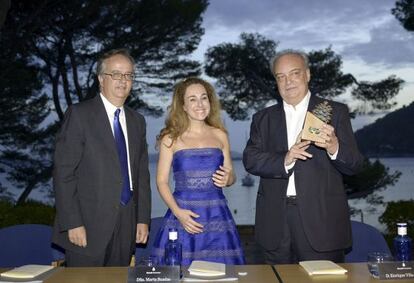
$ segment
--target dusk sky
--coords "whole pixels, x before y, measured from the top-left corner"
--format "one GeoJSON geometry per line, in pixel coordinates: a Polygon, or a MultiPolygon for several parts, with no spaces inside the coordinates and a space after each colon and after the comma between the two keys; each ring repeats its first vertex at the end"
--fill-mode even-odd
{"type": "MultiPolygon", "coordinates": [[[[343,57],[343,73],[352,73],[358,80],[377,81],[394,74],[406,81],[396,100],[398,107],[411,103],[414,99],[414,32],[409,32],[404,29],[391,13],[396,1],[386,0],[293,0],[289,1],[277,0],[211,0],[204,17],[203,25],[205,33],[198,48],[192,57],[202,63],[207,48],[226,42],[237,43],[242,32],[256,32],[279,43],[277,50],[292,48],[308,51],[324,49],[330,46],[338,54],[343,57]]],[[[241,152],[244,148],[251,121],[235,122],[223,114],[230,136],[232,150],[241,152]]],[[[147,117],[148,127],[148,141],[150,145],[150,152],[154,152],[153,144],[156,136],[163,125],[164,118],[156,119],[147,117]]],[[[379,117],[379,115],[368,117],[360,117],[352,121],[355,130],[379,117]]],[[[343,95],[336,100],[352,104],[347,95],[343,95]]]]}

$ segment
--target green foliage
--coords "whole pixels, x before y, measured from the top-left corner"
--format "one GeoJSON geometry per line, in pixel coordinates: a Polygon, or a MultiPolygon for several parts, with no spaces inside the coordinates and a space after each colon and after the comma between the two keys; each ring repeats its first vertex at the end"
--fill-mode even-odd
{"type": "MultiPolygon", "coordinates": [[[[240,43],[233,44],[225,43],[209,48],[206,54],[205,70],[208,75],[217,79],[221,100],[224,110],[235,120],[247,120],[252,112],[262,109],[270,102],[282,102],[269,66],[269,61],[276,53],[277,43],[259,34],[242,33],[240,37],[240,43]]],[[[343,74],[342,69],[342,58],[329,47],[325,49],[309,52],[309,65],[311,76],[309,88],[312,93],[327,98],[333,98],[343,93],[351,86],[353,97],[359,100],[363,106],[357,112],[388,109],[396,104],[389,101],[397,95],[403,82],[400,78],[392,76],[379,82],[358,82],[352,74],[343,74]],[[367,105],[373,108],[367,110],[367,105]]]]}
{"type": "MultiPolygon", "coordinates": [[[[235,44],[225,43],[209,48],[206,54],[205,70],[208,75],[217,79],[218,91],[223,107],[230,117],[236,120],[247,120],[252,112],[262,109],[270,102],[281,101],[270,67],[269,61],[276,53],[277,43],[257,33],[253,34],[243,33],[240,37],[240,42],[235,44]]],[[[351,74],[343,74],[342,69],[342,58],[329,47],[325,49],[309,52],[309,66],[311,74],[311,80],[308,86],[311,92],[323,97],[333,98],[345,92],[349,87],[353,88],[353,96],[361,101],[364,105],[371,103],[372,107],[378,109],[389,109],[393,104],[387,104],[399,91],[403,81],[394,76],[376,83],[363,82],[359,83],[351,74]]],[[[363,197],[370,195],[367,200],[372,204],[382,203],[382,199],[371,193],[376,190],[394,184],[400,176],[400,172],[389,173],[389,169],[384,167],[379,161],[372,163],[367,159],[364,164],[364,170],[355,177],[345,177],[346,189],[349,198],[363,197]]]]}
{"type": "Polygon", "coordinates": [[[229,43],[224,43],[208,49],[206,55],[205,70],[206,74],[217,79],[217,84],[219,88],[218,93],[221,99],[222,106],[233,120],[244,120],[248,118],[252,111],[256,111],[265,107],[269,100],[273,100],[280,99],[273,76],[269,70],[269,61],[275,54],[277,43],[259,34],[242,33],[240,36],[240,43],[233,44],[229,43]]]}
{"type": "Polygon", "coordinates": [[[311,74],[311,80],[309,83],[309,88],[313,94],[315,93],[322,97],[328,98],[332,98],[344,93],[347,87],[351,86],[355,79],[349,74],[345,74],[341,71],[342,65],[342,60],[340,55],[334,53],[330,46],[324,50],[313,51],[308,53],[309,61],[309,66],[311,74]]]}
{"type": "Polygon", "coordinates": [[[388,243],[391,248],[392,246],[392,240],[397,234],[397,223],[402,222],[406,222],[408,226],[408,235],[414,240],[414,200],[410,199],[412,200],[407,200],[403,201],[403,200],[395,202],[389,202],[383,214],[379,218],[379,222],[386,226],[386,238],[388,243]]]}
{"type": "MultiPolygon", "coordinates": [[[[52,170],[53,139],[68,105],[93,97],[99,92],[95,71],[97,60],[102,53],[115,48],[128,48],[136,61],[136,78],[131,96],[127,102],[130,106],[147,114],[158,116],[162,114],[162,110],[157,101],[152,98],[169,94],[175,81],[186,76],[200,74],[200,63],[187,58],[197,47],[204,32],[202,26],[202,16],[208,4],[207,0],[148,0],[136,1],[122,0],[116,1],[80,0],[64,1],[50,0],[14,1],[11,5],[7,18],[0,32],[0,66],[2,73],[0,80],[0,142],[2,149],[0,156],[0,174],[6,177],[13,187],[24,190],[17,200],[19,204],[25,201],[32,190],[41,187],[48,188],[52,170]]],[[[0,184],[0,192],[5,193],[5,184],[0,184]]]]}
{"type": "Polygon", "coordinates": [[[29,201],[21,205],[16,206],[10,202],[6,201],[0,201],[0,228],[20,224],[40,224],[53,225],[55,214],[55,208],[38,202],[33,201],[29,201]]]}
{"type": "Polygon", "coordinates": [[[364,102],[364,108],[366,108],[366,103],[370,103],[372,108],[382,110],[388,110],[395,106],[397,103],[391,100],[393,98],[398,94],[401,89],[404,82],[402,79],[398,78],[394,75],[392,75],[387,78],[378,82],[367,82],[363,81],[358,83],[358,87],[352,90],[352,95],[356,98],[364,102]]]}
{"type": "Polygon", "coordinates": [[[392,13],[400,22],[406,30],[410,31],[414,31],[414,0],[397,0],[396,3],[395,8],[392,9],[392,13]]]}
{"type": "Polygon", "coordinates": [[[47,1],[22,1],[13,3],[2,32],[2,40],[11,40],[17,45],[23,46],[31,59],[37,63],[37,69],[43,77],[43,83],[48,84],[51,90],[50,97],[60,121],[67,105],[95,96],[98,91],[98,85],[95,73],[95,65],[99,56],[110,49],[119,48],[128,48],[137,62],[136,83],[129,104],[154,115],[159,115],[163,112],[159,107],[148,104],[139,94],[146,93],[154,94],[170,90],[174,81],[184,76],[200,74],[200,63],[184,58],[196,49],[203,33],[201,15],[207,7],[207,0],[149,0],[137,1],[121,0],[117,1],[99,0],[89,1],[83,0],[63,1],[49,0],[47,1]]]}
{"type": "Polygon", "coordinates": [[[356,132],[355,135],[359,148],[364,155],[377,157],[382,156],[386,157],[399,156],[414,156],[414,127],[410,126],[414,124],[414,103],[412,103],[408,106],[405,106],[379,119],[374,123],[366,126],[356,132]]]}
{"type": "MultiPolygon", "coordinates": [[[[35,184],[42,183],[47,188],[46,180],[42,176],[44,172],[50,168],[51,163],[42,138],[49,128],[40,126],[50,113],[47,95],[42,91],[41,78],[35,63],[32,62],[23,46],[17,46],[13,40],[4,40],[4,35],[8,33],[2,31],[0,54],[0,68],[2,71],[0,78],[0,122],[0,143],[2,146],[0,156],[0,173],[5,173],[9,182],[11,182],[15,187],[25,189],[32,188],[35,184]]],[[[2,194],[7,194],[5,185],[0,184],[2,194]]]]}
{"type": "Polygon", "coordinates": [[[386,167],[378,160],[371,162],[368,158],[364,158],[363,167],[361,171],[357,174],[353,176],[344,176],[345,189],[349,199],[360,198],[380,189],[384,189],[388,186],[394,185],[398,180],[402,172],[396,171],[391,174],[388,167],[386,167]]]}
{"type": "Polygon", "coordinates": [[[0,30],[2,26],[5,19],[7,15],[7,13],[10,8],[11,3],[9,2],[12,0],[0,0],[0,30]]]}
{"type": "Polygon", "coordinates": [[[362,217],[364,212],[373,213],[377,210],[378,206],[384,205],[383,196],[378,195],[378,192],[385,189],[389,186],[395,185],[398,181],[402,173],[399,171],[395,171],[391,173],[389,168],[384,166],[378,159],[372,162],[367,158],[365,158],[363,164],[362,169],[358,174],[351,176],[344,175],[344,183],[345,189],[348,199],[353,199],[364,198],[368,205],[363,210],[359,209],[351,208],[351,214],[354,215],[361,213],[362,217]]]}

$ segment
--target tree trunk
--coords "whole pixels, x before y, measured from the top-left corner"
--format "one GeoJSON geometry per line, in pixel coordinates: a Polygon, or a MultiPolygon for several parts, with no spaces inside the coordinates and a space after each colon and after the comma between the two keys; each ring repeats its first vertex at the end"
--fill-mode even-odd
{"type": "Polygon", "coordinates": [[[69,56],[72,69],[73,80],[77,96],[78,96],[78,100],[79,102],[83,100],[83,95],[81,87],[79,81],[78,75],[77,64],[74,52],[73,47],[71,40],[67,42],[68,50],[68,54],[69,56]]]}
{"type": "Polygon", "coordinates": [[[16,203],[16,206],[21,205],[25,203],[29,195],[35,186],[36,184],[36,182],[32,181],[30,181],[28,185],[26,187],[23,192],[19,197],[16,203]]]}
{"type": "Polygon", "coordinates": [[[52,94],[53,100],[55,107],[57,113],[60,121],[62,121],[64,116],[64,114],[61,107],[59,99],[58,86],[59,88],[59,73],[57,70],[56,75],[57,76],[53,76],[50,64],[48,64],[48,74],[52,83],[52,94]]]}

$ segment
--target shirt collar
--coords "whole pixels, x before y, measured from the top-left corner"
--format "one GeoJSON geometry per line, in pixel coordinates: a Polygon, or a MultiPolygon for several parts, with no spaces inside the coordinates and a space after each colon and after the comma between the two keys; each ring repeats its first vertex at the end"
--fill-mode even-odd
{"type": "Polygon", "coordinates": [[[283,106],[285,111],[306,111],[308,107],[310,99],[311,94],[310,91],[308,91],[304,98],[294,107],[294,106],[289,104],[284,101],[283,102],[283,106]]]}
{"type": "Polygon", "coordinates": [[[105,109],[107,113],[113,116],[115,112],[117,109],[121,109],[120,114],[120,115],[124,115],[124,107],[117,107],[112,104],[101,92],[100,94],[101,98],[103,102],[105,109]]]}

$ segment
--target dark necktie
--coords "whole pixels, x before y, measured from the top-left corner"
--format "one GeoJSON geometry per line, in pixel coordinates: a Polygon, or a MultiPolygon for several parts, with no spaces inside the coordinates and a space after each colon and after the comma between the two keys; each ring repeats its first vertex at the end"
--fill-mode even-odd
{"type": "Polygon", "coordinates": [[[130,183],[128,165],[127,152],[125,138],[121,126],[119,119],[120,109],[118,109],[115,111],[113,127],[114,125],[114,134],[120,163],[122,176],[122,181],[123,187],[122,185],[121,199],[120,201],[122,205],[126,205],[129,201],[132,195],[130,188],[130,183]]]}

